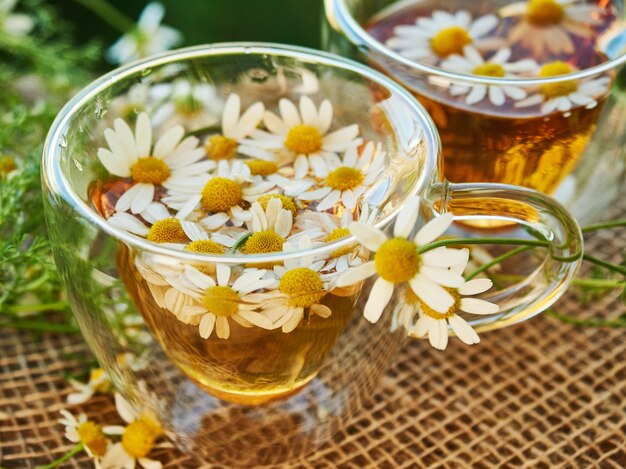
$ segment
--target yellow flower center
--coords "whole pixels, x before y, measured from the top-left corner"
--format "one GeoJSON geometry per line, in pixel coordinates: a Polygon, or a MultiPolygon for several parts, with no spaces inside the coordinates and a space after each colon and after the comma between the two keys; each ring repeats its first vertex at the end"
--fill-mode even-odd
{"type": "Polygon", "coordinates": [[[285,146],[294,153],[301,154],[312,154],[322,149],[322,135],[319,130],[315,127],[307,125],[297,125],[289,130],[285,142],[285,146]]]}
{"type": "Polygon", "coordinates": [[[257,160],[249,160],[245,162],[249,168],[252,175],[256,175],[267,176],[276,173],[279,169],[277,164],[271,161],[257,160]]]}
{"type": "Polygon", "coordinates": [[[273,193],[264,195],[258,198],[257,201],[264,210],[266,210],[269,202],[272,198],[278,198],[282,203],[282,208],[291,211],[293,217],[295,218],[297,215],[298,208],[293,198],[280,194],[273,193]]]}
{"type": "Polygon", "coordinates": [[[157,243],[184,243],[189,241],[189,239],[182,228],[180,220],[173,218],[168,218],[158,221],[153,224],[150,229],[147,238],[150,241],[157,243]]]}
{"type": "Polygon", "coordinates": [[[441,313],[432,309],[425,303],[418,298],[416,299],[419,303],[421,309],[424,314],[436,320],[443,320],[447,319],[457,313],[459,309],[461,297],[456,289],[448,288],[443,287],[452,295],[454,299],[454,303],[445,313],[441,313]]]}
{"type": "Polygon", "coordinates": [[[149,183],[157,185],[161,184],[167,180],[170,176],[171,172],[166,163],[160,158],[149,156],[150,157],[139,158],[131,167],[131,177],[134,182],[143,183],[149,183]]]}
{"type": "Polygon", "coordinates": [[[121,442],[124,449],[131,457],[138,458],[144,457],[153,449],[156,438],[158,435],[153,426],[141,419],[139,419],[129,424],[125,429],[122,435],[121,442]]]}
{"type": "Polygon", "coordinates": [[[472,43],[473,41],[467,30],[459,26],[452,26],[441,30],[431,39],[431,49],[440,57],[446,57],[451,54],[461,54],[465,46],[472,43]]]}
{"type": "Polygon", "coordinates": [[[564,7],[554,0],[529,0],[525,16],[527,21],[538,26],[548,26],[557,24],[561,22],[565,14],[564,7]]]}
{"type": "Polygon", "coordinates": [[[308,268],[302,267],[290,270],[285,273],[281,279],[279,285],[279,291],[289,296],[289,304],[294,307],[309,307],[319,302],[324,295],[323,287],[323,283],[318,273],[308,268]]]}
{"type": "Polygon", "coordinates": [[[215,177],[207,182],[202,192],[202,205],[204,209],[210,212],[225,212],[233,207],[241,204],[243,199],[243,195],[241,187],[238,183],[230,179],[222,177],[215,177]]]}
{"type": "MultiPolygon", "coordinates": [[[[328,243],[344,238],[350,235],[350,232],[348,228],[337,228],[330,232],[327,236],[324,241],[328,243]]],[[[336,258],[349,253],[352,250],[353,246],[347,246],[347,247],[333,251],[331,254],[331,258],[336,258]]]]}
{"type": "Polygon", "coordinates": [[[374,258],[376,271],[383,279],[395,284],[407,281],[413,277],[418,273],[421,264],[420,257],[416,250],[417,246],[414,243],[403,238],[394,238],[384,242],[376,253],[374,258]]]}
{"type": "Polygon", "coordinates": [[[7,174],[17,169],[17,166],[14,159],[10,157],[6,156],[2,157],[0,157],[0,176],[4,174],[7,174]]]}
{"type": "Polygon", "coordinates": [[[275,232],[270,230],[257,232],[248,238],[242,248],[242,251],[246,254],[256,254],[276,252],[282,251],[285,239],[275,232]]]}
{"type": "Polygon", "coordinates": [[[405,297],[405,301],[408,305],[412,306],[418,303],[419,299],[418,297],[412,289],[413,288],[407,288],[406,290],[405,297]]]}
{"type": "Polygon", "coordinates": [[[230,286],[214,286],[207,289],[202,297],[202,302],[207,311],[221,317],[228,317],[237,313],[240,300],[239,294],[233,290],[230,286]]]}
{"type": "Polygon", "coordinates": [[[175,98],[174,105],[177,113],[185,117],[193,117],[200,109],[200,102],[193,97],[194,96],[190,94],[176,99],[175,98]]]}
{"type": "Polygon", "coordinates": [[[341,191],[353,189],[357,187],[363,182],[364,176],[360,170],[350,167],[342,166],[329,173],[326,179],[326,185],[335,190],[339,190],[341,191]]]}
{"type": "Polygon", "coordinates": [[[90,450],[93,455],[98,456],[104,456],[108,445],[108,441],[102,430],[101,426],[91,421],[86,421],[78,426],[76,429],[81,442],[90,450]]]}
{"type": "Polygon", "coordinates": [[[201,253],[214,254],[222,254],[225,252],[225,248],[217,242],[208,239],[206,240],[200,240],[194,241],[185,246],[185,250],[193,252],[201,253]]]}
{"type": "MultiPolygon", "coordinates": [[[[89,383],[93,383],[102,379],[105,371],[101,368],[91,370],[90,374],[89,383]]],[[[111,389],[111,385],[108,379],[103,379],[100,383],[93,387],[95,391],[104,393],[111,389]]]]}
{"type": "Polygon", "coordinates": [[[205,145],[206,152],[209,158],[213,160],[221,160],[233,158],[236,154],[238,144],[236,140],[220,135],[215,135],[210,137],[205,145]]]}
{"type": "MultiPolygon", "coordinates": [[[[540,88],[541,93],[549,99],[561,96],[566,96],[578,89],[578,83],[574,80],[567,80],[561,82],[549,84],[541,85],[540,88]]],[[[574,72],[574,69],[568,64],[561,61],[554,61],[543,65],[540,70],[539,75],[541,77],[548,77],[564,75],[574,72]]]]}
{"type": "Polygon", "coordinates": [[[505,69],[500,64],[492,63],[485,63],[475,68],[473,72],[475,75],[493,77],[505,77],[505,69]]]}

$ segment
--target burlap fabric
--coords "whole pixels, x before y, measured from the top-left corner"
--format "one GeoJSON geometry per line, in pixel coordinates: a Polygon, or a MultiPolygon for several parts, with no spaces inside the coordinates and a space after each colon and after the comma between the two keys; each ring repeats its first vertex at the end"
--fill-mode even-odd
{"type": "MultiPolygon", "coordinates": [[[[626,330],[572,326],[545,315],[504,330],[484,334],[480,345],[468,348],[455,339],[444,353],[430,349],[425,342],[417,341],[408,343],[368,404],[346,426],[334,439],[316,452],[291,463],[289,467],[365,467],[388,468],[417,467],[487,468],[626,467],[626,330]]],[[[63,438],[63,427],[56,422],[70,389],[65,378],[83,372],[87,348],[80,337],[49,334],[34,337],[28,332],[0,330],[0,466],[7,468],[31,468],[48,462],[64,453],[73,446],[63,438]]],[[[615,318],[626,311],[614,294],[592,301],[582,307],[576,292],[571,292],[556,305],[558,312],[582,318],[615,318]]],[[[626,230],[610,230],[588,237],[587,247],[594,255],[617,262],[621,261],[626,247],[626,230]]],[[[97,396],[80,409],[102,422],[120,423],[110,396],[97,396]]],[[[176,450],[160,450],[152,454],[167,467],[202,468],[200,463],[176,450]]],[[[89,460],[81,456],[71,460],[61,467],[90,467],[89,460]]],[[[626,217],[626,202],[606,213],[607,217],[626,217]]]]}

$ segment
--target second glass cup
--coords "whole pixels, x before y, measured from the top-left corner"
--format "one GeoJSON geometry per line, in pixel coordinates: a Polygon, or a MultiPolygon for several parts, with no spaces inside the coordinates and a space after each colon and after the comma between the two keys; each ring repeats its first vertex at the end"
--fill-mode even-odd
{"type": "Polygon", "coordinates": [[[326,17],[324,45],[327,50],[360,60],[381,71],[400,83],[416,96],[434,119],[442,139],[445,178],[454,182],[497,182],[526,186],[556,197],[584,224],[602,217],[603,209],[616,197],[626,174],[626,134],[621,123],[626,110],[623,97],[623,65],[626,60],[623,48],[625,34],[623,2],[536,0],[521,1],[491,0],[481,2],[457,0],[447,2],[379,0],[325,0],[326,17]]]}

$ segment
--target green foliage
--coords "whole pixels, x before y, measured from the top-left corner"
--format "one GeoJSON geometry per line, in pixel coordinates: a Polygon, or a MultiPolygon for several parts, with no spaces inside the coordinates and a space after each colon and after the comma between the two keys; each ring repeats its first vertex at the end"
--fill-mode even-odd
{"type": "Polygon", "coordinates": [[[81,47],[74,46],[65,32],[69,28],[47,5],[38,0],[30,0],[25,2],[25,11],[33,18],[35,25],[33,32],[25,37],[14,37],[0,31],[0,56],[4,65],[0,69],[0,82],[8,85],[0,88],[0,155],[5,163],[0,172],[0,315],[10,319],[0,323],[20,326],[18,319],[26,316],[39,316],[51,310],[67,311],[67,306],[61,294],[59,278],[52,260],[44,223],[40,179],[40,162],[43,142],[52,121],[63,104],[91,78],[89,71],[100,55],[99,47],[92,44],[81,47]],[[16,169],[11,170],[14,162],[16,169]]]}

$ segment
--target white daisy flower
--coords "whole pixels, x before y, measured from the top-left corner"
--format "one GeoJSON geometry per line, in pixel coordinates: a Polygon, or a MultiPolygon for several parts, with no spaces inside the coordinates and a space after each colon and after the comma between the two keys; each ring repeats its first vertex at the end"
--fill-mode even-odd
{"type": "Polygon", "coordinates": [[[138,83],[133,85],[132,85],[126,93],[116,97],[111,101],[107,115],[110,115],[114,118],[121,118],[125,120],[128,120],[139,113],[149,111],[149,104],[150,100],[149,95],[150,91],[150,87],[142,83],[138,83]]]}
{"type": "Polygon", "coordinates": [[[325,211],[334,207],[339,203],[349,210],[355,209],[360,198],[369,186],[374,183],[383,170],[385,159],[385,152],[381,150],[381,143],[375,146],[373,142],[369,142],[359,156],[357,148],[353,147],[346,150],[341,160],[337,162],[332,161],[328,163],[329,172],[324,181],[321,188],[301,193],[297,198],[307,201],[319,201],[316,207],[317,211],[325,211]]]}
{"type": "Polygon", "coordinates": [[[257,148],[250,146],[245,143],[245,138],[251,135],[258,126],[263,118],[265,108],[262,102],[257,102],[250,106],[245,112],[241,113],[241,100],[238,94],[232,93],[227,98],[222,115],[222,120],[221,127],[222,133],[209,136],[205,144],[205,150],[209,159],[214,160],[232,159],[239,153],[254,157],[264,157],[265,153],[257,148]]]}
{"type": "Polygon", "coordinates": [[[475,295],[486,291],[492,287],[492,280],[485,278],[478,278],[465,282],[457,288],[446,288],[454,299],[453,305],[443,312],[432,308],[417,297],[416,302],[418,306],[419,319],[411,330],[412,334],[418,337],[428,336],[431,346],[440,350],[444,350],[448,342],[448,324],[460,340],[469,345],[476,344],[480,341],[478,335],[466,321],[458,315],[459,311],[472,314],[487,315],[499,312],[499,305],[475,298],[466,298],[465,295],[475,295]]]}
{"type": "Polygon", "coordinates": [[[420,17],[416,19],[414,25],[399,25],[394,28],[394,35],[386,41],[386,46],[396,51],[407,58],[424,63],[433,64],[453,54],[462,54],[464,47],[471,44],[481,50],[491,50],[501,46],[501,41],[494,38],[487,38],[483,37],[496,27],[498,21],[496,15],[488,15],[482,16],[472,21],[471,15],[466,10],[460,10],[454,13],[438,10],[433,12],[432,17],[420,17]]]}
{"type": "MultiPolygon", "coordinates": [[[[515,104],[516,107],[527,107],[541,105],[541,113],[546,114],[556,111],[562,112],[567,116],[573,108],[580,107],[591,109],[597,105],[597,99],[609,91],[610,78],[606,76],[590,79],[584,81],[568,80],[539,86],[538,92],[515,104]]],[[[572,73],[576,70],[567,63],[560,61],[543,64],[539,73],[539,77],[547,77],[565,75],[572,73]]]]}
{"type": "Polygon", "coordinates": [[[27,35],[34,27],[34,22],[28,15],[20,13],[12,13],[18,0],[0,0],[0,29],[9,35],[15,37],[22,37],[27,35]]]}
{"type": "Polygon", "coordinates": [[[245,327],[255,326],[270,330],[274,328],[273,322],[263,315],[255,311],[258,307],[257,303],[248,300],[248,295],[254,291],[265,288],[275,283],[274,279],[263,278],[267,270],[259,269],[245,269],[236,279],[232,279],[232,272],[229,266],[220,263],[216,267],[216,282],[213,278],[190,266],[186,266],[183,276],[174,282],[176,289],[188,295],[196,300],[194,304],[182,307],[182,315],[190,317],[199,317],[199,333],[202,338],[208,338],[215,328],[217,337],[227,340],[230,336],[229,319],[245,327]]]}
{"type": "Polygon", "coordinates": [[[461,286],[464,280],[458,273],[451,271],[450,267],[467,263],[468,250],[438,248],[421,254],[417,254],[418,247],[428,244],[443,234],[453,221],[453,214],[445,214],[433,219],[420,229],[412,239],[408,239],[417,221],[419,210],[419,198],[414,198],[408,202],[396,219],[392,238],[388,239],[384,232],[370,225],[360,222],[350,223],[350,231],[366,248],[375,253],[374,259],[346,272],[337,279],[336,287],[345,287],[358,283],[377,273],[378,278],[374,284],[364,309],[364,317],[372,323],[377,322],[393,294],[395,285],[407,282],[418,297],[436,311],[445,312],[454,304],[454,297],[445,289],[461,286]]]}
{"type": "Polygon", "coordinates": [[[74,443],[82,443],[84,449],[90,457],[94,458],[94,461],[96,469],[102,468],[100,458],[105,455],[109,446],[109,441],[106,437],[101,426],[92,421],[88,420],[86,415],[82,412],[77,418],[66,410],[61,410],[60,412],[64,418],[58,421],[65,426],[65,437],[70,441],[74,443]]]}
{"type": "Polygon", "coordinates": [[[184,130],[182,126],[176,126],[170,129],[152,145],[152,132],[150,120],[146,113],[142,113],[138,116],[134,135],[126,122],[119,118],[114,121],[114,129],[107,128],[103,133],[110,149],[100,148],[97,153],[98,157],[107,170],[115,176],[132,179],[133,184],[117,201],[115,208],[119,213],[129,210],[134,214],[144,211],[153,200],[156,187],[179,183],[187,178],[204,173],[214,165],[209,161],[197,162],[204,156],[202,148],[198,148],[198,139],[194,137],[183,138],[184,130]]]}
{"type": "MultiPolygon", "coordinates": [[[[334,242],[344,238],[350,235],[349,225],[354,221],[354,213],[348,210],[344,210],[341,217],[333,214],[322,212],[305,212],[297,219],[297,226],[304,230],[310,230],[313,228],[321,227],[323,231],[321,236],[321,240],[326,243],[334,242]]],[[[354,245],[331,252],[328,259],[320,270],[322,272],[334,272],[341,273],[352,267],[355,267],[363,263],[363,259],[360,254],[362,250],[356,245],[354,245]]],[[[364,205],[360,216],[361,221],[368,222],[374,218],[369,216],[369,206],[364,205]]],[[[313,240],[317,236],[310,236],[313,240]]]]}
{"type": "Polygon", "coordinates": [[[178,45],[182,42],[182,34],[176,29],[166,26],[160,24],[165,13],[163,5],[157,2],[151,2],[144,9],[139,18],[135,29],[125,34],[114,44],[107,50],[107,57],[111,62],[121,64],[168,50],[178,45]]]}
{"type": "Polygon", "coordinates": [[[160,469],[163,465],[158,461],[146,457],[154,448],[165,447],[172,447],[167,443],[156,444],[157,439],[162,436],[164,432],[157,420],[146,414],[138,414],[121,395],[115,392],[115,402],[117,411],[120,416],[127,424],[126,426],[107,426],[102,430],[109,435],[121,435],[121,442],[111,445],[102,459],[103,468],[135,468],[137,464],[146,469],[160,469]]]}
{"type": "MultiPolygon", "coordinates": [[[[271,280],[278,280],[278,285],[275,290],[259,295],[251,295],[250,300],[258,303],[262,310],[262,314],[270,320],[276,328],[280,327],[283,333],[288,333],[294,330],[306,315],[315,314],[323,318],[329,317],[332,312],[327,306],[319,303],[327,291],[328,283],[318,272],[325,262],[315,260],[313,256],[305,256],[295,260],[288,260],[284,262],[284,266],[275,266],[271,280]]],[[[299,240],[298,249],[305,250],[312,246],[311,240],[305,236],[299,240]]],[[[284,251],[294,250],[295,246],[285,242],[284,251]]]]}
{"type": "MultiPolygon", "coordinates": [[[[512,62],[508,62],[511,55],[511,49],[507,48],[501,49],[492,57],[486,61],[474,46],[468,45],[463,49],[463,55],[453,54],[440,64],[442,68],[461,73],[481,76],[514,78],[520,74],[536,72],[538,65],[534,60],[528,59],[512,62]]],[[[506,101],[507,97],[515,101],[527,98],[527,93],[523,88],[509,85],[504,86],[477,84],[467,84],[459,82],[451,84],[449,91],[451,95],[456,96],[466,95],[465,102],[470,105],[478,103],[487,97],[493,106],[502,106],[506,101]]]]}
{"type": "Polygon", "coordinates": [[[72,393],[67,396],[66,402],[71,405],[83,404],[89,400],[96,392],[108,392],[111,388],[111,384],[106,374],[102,368],[96,368],[91,370],[88,382],[86,384],[73,379],[69,379],[69,382],[76,392],[72,393]]]}
{"type": "Polygon", "coordinates": [[[163,198],[163,202],[174,208],[188,207],[193,206],[192,211],[198,206],[211,214],[200,221],[208,230],[215,230],[221,227],[229,221],[235,226],[240,226],[253,217],[246,205],[274,188],[275,184],[268,181],[253,183],[249,167],[240,160],[220,160],[213,174],[188,178],[175,184],[168,185],[169,195],[163,198]]]}
{"type": "MultiPolygon", "coordinates": [[[[247,224],[250,235],[239,248],[245,254],[257,254],[281,252],[285,243],[297,244],[300,237],[305,236],[312,238],[321,236],[322,232],[318,227],[304,231],[298,231],[292,230],[295,211],[293,200],[280,194],[268,194],[253,202],[250,210],[252,218],[247,224]],[[287,208],[283,207],[284,200],[287,208]]],[[[238,240],[232,240],[233,246],[238,240]]]]}
{"type": "Polygon", "coordinates": [[[179,79],[171,83],[161,83],[150,88],[150,97],[153,101],[163,103],[155,109],[152,118],[153,125],[167,128],[177,125],[182,125],[189,131],[195,130],[213,125],[217,122],[223,102],[218,96],[214,87],[205,83],[192,83],[187,80],[179,79]]]}
{"type": "Polygon", "coordinates": [[[186,220],[185,217],[191,209],[189,204],[181,209],[174,217],[163,204],[157,202],[153,202],[143,211],[139,215],[151,225],[149,227],[135,216],[124,212],[120,212],[116,213],[107,219],[108,223],[118,228],[143,237],[152,242],[161,244],[165,243],[172,244],[184,244],[201,239],[205,239],[203,235],[205,231],[198,223],[186,220]]]}
{"type": "Polygon", "coordinates": [[[575,46],[570,35],[587,38],[593,37],[595,33],[592,27],[602,24],[600,17],[604,12],[602,8],[594,4],[584,4],[579,0],[528,0],[509,4],[499,10],[501,17],[519,17],[519,22],[510,30],[508,38],[511,43],[518,43],[531,50],[534,57],[540,57],[548,53],[555,55],[564,53],[572,55],[575,51],[575,46]]]}
{"type": "Polygon", "coordinates": [[[289,153],[292,162],[294,158],[295,179],[303,179],[311,168],[316,177],[326,177],[328,173],[328,161],[337,160],[337,153],[359,145],[363,141],[358,138],[359,128],[356,124],[350,125],[329,133],[333,116],[333,109],[330,100],[324,100],[317,109],[313,101],[308,96],[301,96],[299,110],[292,101],[284,98],[279,101],[280,117],[270,111],[265,112],[263,121],[269,132],[258,130],[254,131],[251,139],[246,140],[247,144],[266,151],[253,155],[259,158],[272,159],[278,157],[270,151],[278,152],[283,151],[289,153]]]}

